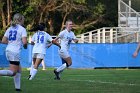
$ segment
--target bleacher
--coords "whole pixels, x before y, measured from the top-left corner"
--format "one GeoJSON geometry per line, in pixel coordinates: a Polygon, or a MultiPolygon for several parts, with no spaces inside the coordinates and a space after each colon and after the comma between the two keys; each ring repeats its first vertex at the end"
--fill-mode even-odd
{"type": "Polygon", "coordinates": [[[118,0],[118,27],[105,27],[91,31],[90,31],[86,33],[82,33],[82,34],[76,36],[79,38],[80,43],[127,43],[138,42],[140,39],[140,16],[139,12],[135,11],[131,6],[130,4],[126,4],[123,0],[118,0]]]}

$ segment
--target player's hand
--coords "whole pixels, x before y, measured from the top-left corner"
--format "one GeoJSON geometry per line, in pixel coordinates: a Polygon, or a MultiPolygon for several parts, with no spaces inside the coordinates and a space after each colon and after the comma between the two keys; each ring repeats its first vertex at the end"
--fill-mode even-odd
{"type": "Polygon", "coordinates": [[[59,49],[61,49],[61,46],[59,46],[59,49]]]}
{"type": "Polygon", "coordinates": [[[24,49],[27,49],[27,44],[25,44],[23,45],[24,49]]]}
{"type": "Polygon", "coordinates": [[[47,49],[48,48],[53,44],[51,43],[47,45],[47,49]]]}
{"type": "Polygon", "coordinates": [[[138,53],[136,52],[134,52],[132,56],[135,58],[137,57],[138,53]]]}

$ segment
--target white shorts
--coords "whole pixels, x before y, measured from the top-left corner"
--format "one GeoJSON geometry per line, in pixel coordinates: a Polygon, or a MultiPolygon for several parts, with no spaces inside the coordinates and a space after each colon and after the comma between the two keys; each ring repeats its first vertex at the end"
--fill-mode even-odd
{"type": "Polygon", "coordinates": [[[6,52],[6,56],[7,60],[12,61],[20,61],[20,53],[18,53],[10,51],[7,50],[6,52]]]}
{"type": "Polygon", "coordinates": [[[45,55],[46,54],[35,53],[34,52],[32,57],[35,58],[44,59],[45,55]]]}
{"type": "Polygon", "coordinates": [[[70,55],[68,51],[67,50],[63,50],[62,49],[58,50],[58,52],[61,58],[66,58],[70,57],[70,55]]]}

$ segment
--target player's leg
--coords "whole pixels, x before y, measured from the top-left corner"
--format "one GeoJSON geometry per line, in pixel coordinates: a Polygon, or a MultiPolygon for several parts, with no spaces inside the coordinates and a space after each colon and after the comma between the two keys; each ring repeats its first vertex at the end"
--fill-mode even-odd
{"type": "Polygon", "coordinates": [[[6,56],[8,61],[9,59],[10,65],[9,66],[9,70],[6,70],[0,71],[0,75],[13,76],[14,76],[14,82],[16,90],[16,91],[20,91],[20,84],[21,72],[21,68],[19,68],[20,63],[19,59],[20,61],[20,53],[8,51],[6,51],[6,56]]]}
{"type": "Polygon", "coordinates": [[[43,59],[37,58],[35,64],[34,63],[34,68],[33,68],[31,76],[29,80],[32,80],[34,78],[38,71],[38,67],[40,64],[42,60],[43,59]]]}
{"type": "Polygon", "coordinates": [[[61,66],[54,70],[55,75],[56,75],[55,79],[60,80],[60,72],[61,74],[63,70],[71,65],[72,61],[71,63],[71,57],[67,57],[69,58],[62,58],[62,60],[63,64],[61,66]]]}
{"type": "Polygon", "coordinates": [[[61,72],[62,71],[66,68],[70,66],[72,64],[71,59],[71,57],[67,57],[69,58],[62,58],[62,62],[63,62],[61,66],[56,69],[57,72],[61,72]]]}
{"type": "Polygon", "coordinates": [[[42,69],[42,70],[46,70],[46,66],[44,61],[43,59],[41,63],[43,68],[42,69]]]}
{"type": "Polygon", "coordinates": [[[21,73],[20,60],[20,53],[14,53],[13,55],[13,59],[11,59],[15,61],[11,61],[10,64],[10,70],[14,71],[16,73],[14,77],[14,82],[16,91],[22,91],[20,89],[21,81],[20,83],[21,77],[21,73]]]}
{"type": "Polygon", "coordinates": [[[16,74],[11,70],[0,70],[0,76],[14,76],[16,74]]]}
{"type": "Polygon", "coordinates": [[[9,70],[13,72],[14,80],[15,87],[16,91],[22,91],[20,90],[20,86],[21,72],[21,67],[18,65],[20,64],[19,61],[10,61],[10,66],[9,70]]]}
{"type": "Polygon", "coordinates": [[[30,72],[28,79],[29,81],[33,73],[34,65],[36,61],[37,57],[37,53],[33,53],[32,58],[33,58],[31,67],[30,72]]]}
{"type": "Polygon", "coordinates": [[[62,51],[64,52],[59,52],[60,55],[62,59],[62,65],[56,69],[54,71],[56,77],[55,78],[55,79],[60,80],[60,74],[65,68],[69,67],[72,63],[71,58],[68,52],[69,51],[62,51]]]}
{"type": "Polygon", "coordinates": [[[27,67],[27,70],[31,71],[30,70],[33,65],[33,61],[32,60],[31,65],[28,69],[27,67]]]}
{"type": "Polygon", "coordinates": [[[33,58],[33,59],[30,69],[30,73],[28,79],[28,81],[31,76],[33,71],[33,70],[36,59],[37,58],[33,58]]]}
{"type": "Polygon", "coordinates": [[[17,68],[17,72],[15,76],[14,77],[14,82],[16,90],[17,91],[22,91],[20,90],[21,80],[21,69],[20,65],[17,65],[16,68],[17,68]]]}
{"type": "Polygon", "coordinates": [[[9,70],[0,70],[0,76],[14,76],[16,74],[15,67],[14,63],[16,62],[10,61],[11,60],[15,60],[13,59],[15,54],[16,53],[9,52],[11,51],[6,51],[6,56],[7,60],[9,60],[10,66],[9,64],[10,68],[9,70]]]}
{"type": "Polygon", "coordinates": [[[10,61],[10,66],[9,70],[0,70],[0,76],[14,76],[16,74],[17,70],[17,66],[12,63],[14,62],[10,61]]]}
{"type": "MultiPolygon", "coordinates": [[[[62,58],[61,57],[62,64],[65,64],[67,62],[62,58]]],[[[60,74],[64,71],[62,70],[61,70],[59,75],[60,77],[60,74]]]]}

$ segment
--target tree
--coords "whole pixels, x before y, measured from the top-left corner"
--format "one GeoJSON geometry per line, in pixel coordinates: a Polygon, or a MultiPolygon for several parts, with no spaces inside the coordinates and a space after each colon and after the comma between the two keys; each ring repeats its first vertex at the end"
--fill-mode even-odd
{"type": "Polygon", "coordinates": [[[0,27],[3,29],[7,28],[9,26],[12,15],[13,15],[18,12],[23,14],[25,17],[25,25],[28,31],[29,30],[35,27],[36,27],[37,24],[42,23],[42,22],[46,24],[47,30],[47,32],[51,34],[52,35],[56,35],[63,29],[65,25],[65,21],[68,19],[70,19],[75,23],[74,25],[74,29],[76,32],[78,34],[89,31],[95,29],[100,28],[106,26],[116,26],[117,22],[117,0],[114,0],[112,3],[112,0],[0,0],[0,15],[1,13],[0,22],[1,22],[0,27]]]}
{"type": "Polygon", "coordinates": [[[7,3],[3,1],[5,0],[1,0],[0,3],[0,13],[2,17],[2,25],[3,29],[5,29],[9,26],[11,19],[12,5],[12,0],[6,0],[7,2],[7,3]],[[7,7],[6,9],[4,8],[7,7]]]}

